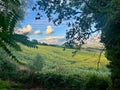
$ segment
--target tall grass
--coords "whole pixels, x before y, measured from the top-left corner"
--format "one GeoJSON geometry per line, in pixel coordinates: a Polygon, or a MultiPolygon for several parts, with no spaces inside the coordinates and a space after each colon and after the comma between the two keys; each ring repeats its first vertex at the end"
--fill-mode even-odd
{"type": "Polygon", "coordinates": [[[22,49],[22,52],[14,51],[13,52],[15,56],[19,59],[21,63],[24,63],[24,65],[16,65],[20,71],[18,70],[15,75],[11,76],[15,79],[12,80],[15,80],[19,82],[24,83],[24,88],[40,87],[44,88],[46,90],[106,90],[108,89],[109,90],[111,84],[110,77],[110,73],[106,66],[109,63],[105,57],[104,54],[102,54],[100,62],[99,68],[97,68],[97,64],[99,59],[99,52],[95,52],[84,50],[80,50],[73,58],[72,55],[73,49],[68,49],[65,51],[63,51],[63,49],[59,47],[47,46],[39,45],[37,49],[35,48],[29,48],[20,44],[22,49]]]}
{"type": "Polygon", "coordinates": [[[40,55],[40,58],[42,58],[42,63],[44,60],[44,64],[43,69],[45,71],[54,70],[52,71],[58,70],[58,71],[60,70],[68,73],[75,72],[77,71],[78,73],[85,70],[85,72],[88,71],[88,73],[91,69],[92,70],[96,72],[100,72],[105,73],[103,72],[109,73],[109,71],[106,67],[106,66],[109,62],[108,61],[105,57],[103,53],[101,57],[99,69],[97,71],[97,65],[99,58],[99,52],[95,52],[84,50],[80,50],[73,58],[72,56],[72,52],[75,50],[71,49],[67,49],[66,51],[63,51],[63,49],[59,47],[47,46],[39,45],[38,48],[39,49],[29,48],[25,46],[21,45],[22,49],[22,52],[14,52],[14,54],[18,57],[20,61],[23,61],[27,63],[25,64],[31,65],[35,62],[36,58],[36,55],[40,55]]]}

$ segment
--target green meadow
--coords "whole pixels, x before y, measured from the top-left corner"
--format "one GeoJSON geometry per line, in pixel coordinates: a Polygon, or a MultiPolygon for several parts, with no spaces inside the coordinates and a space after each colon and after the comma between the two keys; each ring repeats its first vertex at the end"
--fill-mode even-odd
{"type": "MultiPolygon", "coordinates": [[[[7,62],[1,61],[0,66],[3,70],[1,68],[0,75],[1,80],[0,82],[2,86],[0,86],[0,90],[2,89],[9,90],[29,90],[27,89],[34,90],[83,90],[109,90],[111,85],[110,75],[110,71],[108,70],[107,66],[110,62],[105,58],[104,51],[102,54],[100,60],[99,59],[100,53],[100,49],[86,49],[88,48],[79,50],[74,57],[72,53],[75,50],[66,48],[65,52],[61,46],[52,46],[38,45],[38,48],[32,48],[19,44],[21,47],[22,51],[16,51],[13,49],[11,49],[12,53],[16,56],[19,61],[20,62],[17,62],[13,60],[12,61],[10,57],[7,57],[4,55],[2,56],[6,57],[6,61],[7,62]],[[3,80],[7,78],[8,82],[3,80]],[[13,83],[10,82],[12,81],[13,83]]],[[[4,53],[2,50],[0,54],[4,53]]]]}
{"type": "Polygon", "coordinates": [[[26,65],[26,66],[30,66],[38,69],[35,70],[43,72],[41,71],[47,72],[51,71],[52,72],[67,73],[71,74],[75,73],[78,74],[82,72],[89,72],[105,74],[109,74],[109,72],[106,66],[109,62],[108,61],[105,57],[103,52],[100,59],[100,63],[99,60],[100,51],[96,50],[98,51],[91,50],[91,51],[86,49],[86,50],[81,49],[81,50],[77,52],[75,56],[73,56],[72,51],[73,53],[74,49],[66,49],[64,52],[62,47],[46,46],[42,45],[38,45],[38,48],[31,48],[21,45],[22,51],[23,52],[14,52],[14,53],[20,61],[22,63],[26,65]],[[99,63],[99,68],[98,65],[98,61],[99,63]],[[36,64],[35,65],[35,66],[32,65],[36,64]]]}

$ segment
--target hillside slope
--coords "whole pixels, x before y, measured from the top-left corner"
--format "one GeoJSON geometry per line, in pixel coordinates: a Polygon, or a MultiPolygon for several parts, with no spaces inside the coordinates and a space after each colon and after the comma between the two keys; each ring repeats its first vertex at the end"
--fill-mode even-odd
{"type": "MultiPolygon", "coordinates": [[[[89,73],[92,70],[96,71],[97,69],[98,62],[99,58],[99,52],[95,52],[84,50],[80,50],[73,58],[72,56],[72,52],[75,50],[71,49],[67,49],[64,51],[63,52],[63,48],[58,47],[48,46],[39,45],[37,49],[35,48],[29,48],[25,46],[21,45],[22,51],[23,52],[14,52],[14,53],[21,62],[25,63],[29,66],[33,66],[34,69],[35,67],[37,71],[39,67],[40,69],[41,67],[40,71],[42,68],[42,71],[55,71],[65,73],[78,73],[82,71],[83,71],[83,72],[87,70],[89,73]]],[[[109,72],[106,67],[106,66],[108,63],[107,59],[105,58],[104,54],[102,54],[101,59],[99,65],[99,72],[107,72],[105,73],[109,72]]]]}

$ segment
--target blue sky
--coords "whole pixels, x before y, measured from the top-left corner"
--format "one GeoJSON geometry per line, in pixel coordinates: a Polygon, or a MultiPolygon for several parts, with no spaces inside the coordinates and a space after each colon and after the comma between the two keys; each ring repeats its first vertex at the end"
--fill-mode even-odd
{"type": "MultiPolygon", "coordinates": [[[[23,33],[21,34],[28,33],[28,37],[31,39],[35,39],[41,42],[43,42],[51,44],[63,44],[65,41],[65,35],[66,31],[68,28],[66,24],[67,21],[63,21],[63,23],[61,25],[57,26],[55,26],[52,22],[48,22],[48,19],[44,13],[45,12],[36,11],[32,11],[32,5],[30,6],[31,8],[28,8],[26,11],[26,13],[23,21],[20,22],[20,23],[22,27],[16,27],[17,31],[17,33],[23,33]],[[42,15],[41,19],[37,20],[35,20],[35,16],[36,17],[38,12],[40,12],[41,16],[42,15]]],[[[34,6],[34,3],[33,4],[34,6]]]]}
{"type": "Polygon", "coordinates": [[[48,18],[46,16],[43,12],[39,12],[43,15],[42,16],[40,20],[35,20],[36,14],[37,16],[38,11],[32,11],[32,10],[30,7],[27,11],[26,9],[26,14],[23,21],[20,22],[20,23],[22,27],[18,27],[17,29],[18,31],[22,31],[23,33],[27,33],[25,32],[29,33],[28,35],[30,39],[37,39],[38,41],[54,44],[61,44],[65,41],[65,37],[66,29],[68,28],[65,22],[64,22],[60,25],[59,26],[55,26],[52,22],[48,22],[48,18]]]}

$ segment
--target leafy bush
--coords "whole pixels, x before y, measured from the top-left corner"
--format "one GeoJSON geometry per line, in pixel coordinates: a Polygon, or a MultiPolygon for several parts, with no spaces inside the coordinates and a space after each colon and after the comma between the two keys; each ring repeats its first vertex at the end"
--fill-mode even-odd
{"type": "Polygon", "coordinates": [[[6,53],[3,49],[0,48],[0,59],[1,57],[0,64],[0,78],[5,79],[10,79],[13,73],[14,75],[16,68],[16,67],[14,63],[13,63],[11,59],[6,53]],[[4,54],[3,55],[3,53],[4,53],[4,54]]]}
{"type": "Polygon", "coordinates": [[[54,72],[50,73],[50,72],[48,73],[35,73],[30,75],[29,78],[28,78],[23,82],[27,85],[26,86],[30,88],[31,86],[34,87],[44,87],[45,89],[46,90],[53,90],[51,89],[58,90],[108,90],[108,89],[110,85],[110,81],[108,77],[100,77],[96,75],[98,74],[94,75],[90,75],[89,77],[80,75],[73,74],[73,75],[66,74],[52,73],[54,72]]]}
{"type": "Polygon", "coordinates": [[[16,90],[17,89],[18,90],[19,87],[19,89],[23,87],[24,86],[20,83],[15,83],[7,81],[0,80],[0,90],[16,90]]]}
{"type": "Polygon", "coordinates": [[[37,54],[33,61],[32,65],[29,65],[30,69],[34,72],[38,72],[42,70],[44,63],[43,58],[38,54],[37,54]]]}
{"type": "Polygon", "coordinates": [[[110,85],[110,80],[109,82],[108,78],[95,76],[94,75],[90,77],[89,78],[86,85],[86,90],[108,90],[108,89],[110,85]]]}
{"type": "Polygon", "coordinates": [[[10,86],[11,86],[9,82],[4,81],[0,80],[0,90],[2,89],[6,89],[5,90],[10,88],[10,86]]]}

